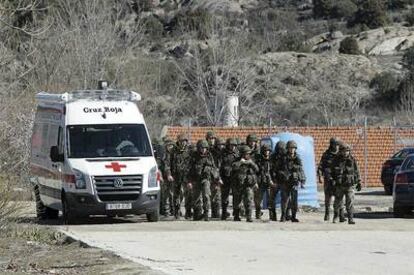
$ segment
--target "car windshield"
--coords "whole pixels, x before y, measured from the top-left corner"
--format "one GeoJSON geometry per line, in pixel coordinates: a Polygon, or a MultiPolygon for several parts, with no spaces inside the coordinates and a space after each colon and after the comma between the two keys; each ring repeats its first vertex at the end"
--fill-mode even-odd
{"type": "Polygon", "coordinates": [[[405,159],[409,154],[413,154],[414,152],[414,148],[412,149],[404,149],[396,153],[393,157],[394,158],[400,158],[405,159]]]}
{"type": "Polygon", "coordinates": [[[409,170],[414,170],[414,156],[409,156],[411,157],[406,158],[402,166],[403,166],[402,170],[404,171],[409,170]]]}
{"type": "Polygon", "coordinates": [[[72,125],[67,127],[69,140],[69,158],[90,158],[113,157],[132,157],[153,156],[148,138],[147,132],[143,124],[108,124],[106,125],[72,125]]]}

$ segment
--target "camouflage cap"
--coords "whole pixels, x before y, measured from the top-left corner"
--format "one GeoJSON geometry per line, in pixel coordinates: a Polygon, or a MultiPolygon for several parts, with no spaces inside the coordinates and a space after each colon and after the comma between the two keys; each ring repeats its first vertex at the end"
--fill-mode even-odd
{"type": "Polygon", "coordinates": [[[214,131],[208,131],[206,134],[206,139],[212,138],[216,138],[216,133],[215,135],[214,131]]]}
{"type": "Polygon", "coordinates": [[[241,147],[240,150],[241,155],[250,154],[251,154],[252,151],[250,147],[246,145],[245,145],[241,147]]]}
{"type": "Polygon", "coordinates": [[[237,146],[238,144],[237,140],[234,138],[229,138],[226,140],[226,144],[229,145],[233,145],[237,146]]]}
{"type": "Polygon", "coordinates": [[[352,150],[351,149],[349,145],[344,143],[343,142],[340,146],[339,150],[343,152],[348,151],[352,150]]]}
{"type": "Polygon", "coordinates": [[[333,146],[337,146],[338,144],[338,139],[336,137],[332,137],[331,139],[330,137],[330,145],[333,146]]]}
{"type": "Polygon", "coordinates": [[[225,145],[225,140],[222,138],[217,138],[216,143],[216,145],[225,145]]]}
{"type": "Polygon", "coordinates": [[[279,149],[285,149],[286,147],[286,143],[283,141],[278,141],[276,145],[276,148],[279,149]]]}
{"type": "Polygon", "coordinates": [[[297,143],[295,141],[291,140],[287,142],[287,148],[297,148],[297,143]]]}
{"type": "Polygon", "coordinates": [[[199,140],[197,143],[197,148],[209,148],[209,145],[207,141],[205,140],[199,140]]]}
{"type": "Polygon", "coordinates": [[[267,144],[263,144],[261,147],[261,152],[270,151],[272,151],[270,146],[267,144]]]}
{"type": "Polygon", "coordinates": [[[179,134],[177,138],[178,141],[188,141],[188,140],[185,134],[179,134]]]}
{"type": "Polygon", "coordinates": [[[250,134],[249,134],[246,139],[246,143],[251,142],[249,141],[256,142],[257,142],[258,139],[256,134],[254,133],[250,134]]]}

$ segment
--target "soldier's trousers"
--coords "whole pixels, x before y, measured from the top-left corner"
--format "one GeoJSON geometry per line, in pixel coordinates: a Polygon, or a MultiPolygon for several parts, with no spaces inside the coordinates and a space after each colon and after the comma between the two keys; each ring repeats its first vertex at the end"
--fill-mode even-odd
{"type": "Polygon", "coordinates": [[[226,177],[225,179],[223,176],[223,185],[221,189],[221,201],[222,213],[225,214],[226,214],[229,203],[229,198],[231,190],[231,179],[226,177]]]}
{"type": "Polygon", "coordinates": [[[259,187],[258,189],[254,191],[254,202],[256,211],[260,211],[262,208],[262,204],[265,193],[268,189],[268,188],[263,187],[259,187]]]}
{"type": "Polygon", "coordinates": [[[336,186],[335,189],[334,211],[334,213],[335,217],[340,215],[340,211],[342,207],[344,196],[345,198],[345,207],[347,211],[349,219],[353,219],[354,209],[353,205],[354,201],[354,190],[353,186],[336,186]]]}
{"type": "Polygon", "coordinates": [[[168,214],[168,211],[170,211],[170,215],[174,213],[174,201],[173,197],[174,189],[174,184],[173,182],[163,181],[161,184],[161,190],[160,195],[161,193],[160,208],[160,213],[164,215],[168,214]]]}
{"type": "Polygon", "coordinates": [[[211,199],[210,197],[211,203],[212,217],[217,218],[218,218],[220,214],[221,200],[222,190],[221,192],[221,187],[219,184],[213,183],[215,184],[211,184],[211,199]]]}
{"type": "Polygon", "coordinates": [[[287,218],[288,214],[288,208],[290,208],[292,213],[292,217],[295,219],[298,208],[298,193],[297,186],[283,186],[282,189],[282,216],[287,218]]]}
{"type": "MultiPolygon", "coordinates": [[[[333,197],[335,196],[335,188],[332,183],[325,179],[324,186],[325,207],[325,214],[329,216],[330,209],[332,198],[333,197]]],[[[339,214],[342,218],[344,214],[344,208],[343,201],[341,201],[340,209],[339,214]]]]}
{"type": "Polygon", "coordinates": [[[281,188],[280,189],[280,185],[276,185],[274,186],[269,188],[269,195],[268,208],[272,210],[275,210],[276,206],[276,197],[281,188]]]}
{"type": "Polygon", "coordinates": [[[254,203],[254,195],[253,188],[249,186],[246,186],[242,187],[232,188],[233,194],[233,206],[235,214],[240,212],[240,207],[241,203],[243,203],[246,215],[247,218],[251,218],[252,213],[251,209],[254,203]]]}
{"type": "Polygon", "coordinates": [[[203,213],[204,215],[208,215],[210,207],[210,200],[211,192],[210,181],[208,180],[202,180],[196,183],[195,183],[193,192],[194,202],[194,217],[198,217],[203,213]]]}
{"type": "Polygon", "coordinates": [[[178,180],[174,182],[173,188],[174,206],[174,211],[175,215],[179,215],[177,214],[179,213],[182,201],[183,187],[182,189],[183,184],[184,183],[180,182],[178,180]]]}

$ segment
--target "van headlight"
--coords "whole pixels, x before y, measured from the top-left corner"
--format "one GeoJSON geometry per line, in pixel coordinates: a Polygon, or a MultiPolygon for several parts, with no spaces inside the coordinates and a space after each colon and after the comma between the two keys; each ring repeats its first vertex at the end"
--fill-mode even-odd
{"type": "Polygon", "coordinates": [[[85,178],[82,172],[78,170],[74,169],[73,168],[75,179],[75,185],[76,189],[85,189],[86,187],[86,183],[85,178]]]}
{"type": "Polygon", "coordinates": [[[156,166],[155,166],[150,170],[148,180],[148,186],[149,188],[153,188],[158,186],[158,171],[156,166]]]}

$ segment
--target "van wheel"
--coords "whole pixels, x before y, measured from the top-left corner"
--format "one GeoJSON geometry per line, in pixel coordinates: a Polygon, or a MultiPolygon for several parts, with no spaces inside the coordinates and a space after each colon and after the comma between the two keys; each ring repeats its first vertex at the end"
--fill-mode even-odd
{"type": "Polygon", "coordinates": [[[67,200],[66,200],[65,196],[63,196],[62,201],[62,208],[63,220],[63,224],[67,225],[74,224],[74,216],[71,212],[68,206],[67,200]]]}
{"type": "Polygon", "coordinates": [[[407,213],[407,209],[404,207],[394,205],[393,210],[393,216],[396,218],[404,218],[405,214],[407,213]]]}
{"type": "Polygon", "coordinates": [[[158,210],[150,213],[148,213],[146,215],[148,223],[149,222],[158,222],[159,220],[159,212],[158,210]]]}

